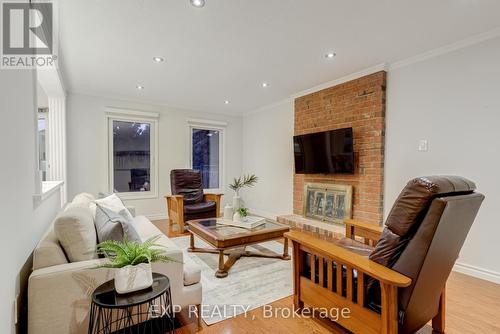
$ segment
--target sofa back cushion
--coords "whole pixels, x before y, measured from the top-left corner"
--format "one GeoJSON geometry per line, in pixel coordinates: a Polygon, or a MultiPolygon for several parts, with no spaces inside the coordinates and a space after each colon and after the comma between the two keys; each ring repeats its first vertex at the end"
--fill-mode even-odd
{"type": "Polygon", "coordinates": [[[35,249],[33,253],[33,270],[39,269],[56,265],[64,264],[69,263],[64,252],[59,243],[52,226],[48,231],[42,238],[35,249]]]}
{"type": "Polygon", "coordinates": [[[70,207],[59,213],[54,222],[54,231],[69,261],[74,262],[83,261],[98,258],[94,251],[97,243],[95,226],[91,211],[88,207],[84,207],[74,206],[75,207],[70,207]]]}
{"type": "Polygon", "coordinates": [[[95,199],[95,198],[92,194],[86,193],[80,193],[75,196],[72,201],[65,206],[64,210],[66,210],[75,207],[83,207],[88,208],[90,205],[95,199]]]}

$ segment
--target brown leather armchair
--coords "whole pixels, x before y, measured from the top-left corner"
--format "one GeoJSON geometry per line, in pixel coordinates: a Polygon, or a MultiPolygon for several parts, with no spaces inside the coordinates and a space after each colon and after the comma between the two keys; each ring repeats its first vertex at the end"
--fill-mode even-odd
{"type": "Polygon", "coordinates": [[[462,246],[484,198],[482,194],[475,192],[475,184],[465,178],[454,176],[434,176],[418,178],[410,181],[400,194],[388,216],[384,228],[351,220],[346,222],[346,238],[331,243],[294,230],[285,235],[292,240],[294,248],[294,300],[296,307],[310,306],[332,308],[350,308],[350,318],[338,318],[337,323],[355,333],[414,333],[431,320],[434,331],[444,333],[445,327],[445,285],[462,246]]]}
{"type": "Polygon", "coordinates": [[[184,223],[190,220],[208,218],[220,217],[220,201],[223,194],[204,194],[203,189],[202,177],[199,171],[188,169],[171,170],[170,176],[171,182],[171,191],[172,195],[165,196],[167,203],[169,221],[169,225],[178,224],[181,231],[185,231],[187,227],[184,223]]]}

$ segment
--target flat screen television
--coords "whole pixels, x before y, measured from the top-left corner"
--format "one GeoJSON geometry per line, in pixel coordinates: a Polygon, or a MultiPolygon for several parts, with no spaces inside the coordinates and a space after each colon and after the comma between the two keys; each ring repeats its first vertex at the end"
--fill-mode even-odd
{"type": "Polygon", "coordinates": [[[353,137],[352,128],[345,128],[335,130],[308,134],[298,136],[294,136],[294,144],[295,172],[299,174],[322,174],[345,173],[350,174],[354,173],[354,164],[353,137]]]}

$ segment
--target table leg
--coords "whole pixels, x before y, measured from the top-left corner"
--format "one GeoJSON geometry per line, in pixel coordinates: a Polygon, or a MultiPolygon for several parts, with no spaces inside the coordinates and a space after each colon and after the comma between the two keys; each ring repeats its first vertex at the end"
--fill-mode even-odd
{"type": "Polygon", "coordinates": [[[194,234],[192,233],[190,233],[190,245],[189,250],[193,250],[194,248],[194,234]]]}
{"type": "Polygon", "coordinates": [[[281,257],[285,260],[289,260],[290,258],[289,254],[288,253],[288,238],[284,237],[284,248],[283,257],[281,257]]]}
{"type": "Polygon", "coordinates": [[[226,269],[225,270],[224,256],[224,252],[223,250],[219,250],[219,268],[216,273],[215,276],[218,278],[228,277],[228,273],[226,269]]]}

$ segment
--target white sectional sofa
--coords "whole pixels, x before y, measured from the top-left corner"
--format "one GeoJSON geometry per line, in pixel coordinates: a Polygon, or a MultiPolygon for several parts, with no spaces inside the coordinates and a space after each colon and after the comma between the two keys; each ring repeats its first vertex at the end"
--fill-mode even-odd
{"type": "MultiPolygon", "coordinates": [[[[57,238],[52,225],[35,249],[33,257],[33,271],[29,279],[28,298],[28,322],[29,334],[60,334],[87,333],[88,329],[90,300],[93,290],[101,284],[113,278],[113,269],[99,268],[94,268],[105,259],[93,259],[76,262],[69,262],[62,246],[57,238]]],[[[189,306],[200,306],[202,299],[202,287],[200,281],[200,268],[189,258],[183,257],[183,252],[144,216],[136,216],[134,220],[134,226],[143,241],[152,236],[162,235],[158,243],[164,246],[168,256],[174,258],[179,262],[153,264],[153,271],[164,274],[170,279],[173,304],[185,308],[189,306]]],[[[87,202],[83,205],[91,210],[87,202]]],[[[64,208],[60,216],[65,214],[64,208]]]]}

